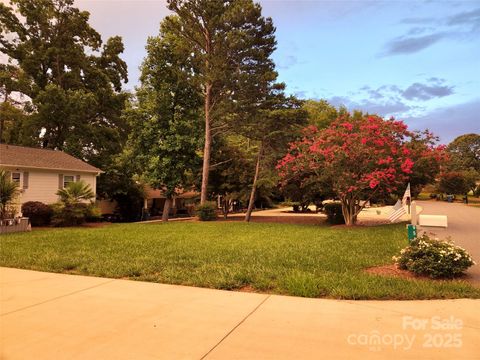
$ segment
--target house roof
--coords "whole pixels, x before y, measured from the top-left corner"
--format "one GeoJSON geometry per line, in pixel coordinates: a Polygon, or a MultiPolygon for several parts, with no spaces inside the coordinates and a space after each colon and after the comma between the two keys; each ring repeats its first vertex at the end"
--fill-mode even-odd
{"type": "Polygon", "coordinates": [[[83,161],[61,151],[28,147],[4,144],[0,144],[0,166],[21,167],[54,170],[61,170],[85,172],[98,173],[103,171],[83,161]]]}

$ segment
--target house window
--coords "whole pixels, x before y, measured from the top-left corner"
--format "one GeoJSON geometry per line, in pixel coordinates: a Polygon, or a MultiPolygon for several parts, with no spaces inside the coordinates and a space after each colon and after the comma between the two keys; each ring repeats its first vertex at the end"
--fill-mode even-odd
{"type": "Polygon", "coordinates": [[[13,172],[11,175],[12,181],[18,184],[19,186],[20,184],[21,178],[21,174],[18,172],[13,172]]]}
{"type": "Polygon", "coordinates": [[[63,187],[65,188],[67,187],[69,183],[71,183],[75,182],[75,177],[72,175],[64,175],[63,182],[63,187]]]}

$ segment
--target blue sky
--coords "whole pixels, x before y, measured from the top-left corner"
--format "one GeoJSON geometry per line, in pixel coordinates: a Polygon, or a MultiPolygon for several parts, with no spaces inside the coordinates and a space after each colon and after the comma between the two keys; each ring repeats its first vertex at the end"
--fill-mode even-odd
{"type": "MultiPolygon", "coordinates": [[[[333,105],[340,105],[402,119],[413,129],[431,129],[446,143],[462,133],[480,132],[480,2],[476,1],[290,1],[266,0],[260,2],[265,16],[271,16],[277,29],[277,50],[274,55],[280,80],[286,83],[288,92],[303,98],[328,99],[333,105]]],[[[122,35],[126,49],[123,57],[129,65],[129,82],[126,88],[132,88],[138,84],[138,68],[145,54],[144,47],[148,36],[157,34],[160,21],[168,13],[164,1],[102,0],[76,0],[76,6],[91,12],[91,23],[103,36],[122,35]]]]}

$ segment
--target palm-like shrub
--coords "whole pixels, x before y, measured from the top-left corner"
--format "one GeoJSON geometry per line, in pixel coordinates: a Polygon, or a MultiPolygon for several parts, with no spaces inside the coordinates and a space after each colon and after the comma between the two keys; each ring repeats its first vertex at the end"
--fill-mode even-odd
{"type": "Polygon", "coordinates": [[[10,207],[14,201],[19,192],[18,187],[16,183],[10,179],[9,173],[4,170],[0,170],[0,219],[4,219],[10,216],[10,207]]]}
{"type": "Polygon", "coordinates": [[[56,194],[60,197],[60,201],[65,204],[69,203],[70,204],[80,203],[82,201],[87,201],[93,199],[95,195],[90,186],[83,181],[71,182],[63,189],[58,190],[56,194]]]}
{"type": "Polygon", "coordinates": [[[93,202],[87,203],[86,202],[93,199],[95,195],[90,186],[83,181],[79,181],[77,182],[69,183],[68,186],[57,191],[57,195],[60,197],[60,201],[52,206],[54,214],[52,220],[53,225],[58,226],[69,226],[80,225],[86,221],[95,211],[95,207],[93,202]]]}

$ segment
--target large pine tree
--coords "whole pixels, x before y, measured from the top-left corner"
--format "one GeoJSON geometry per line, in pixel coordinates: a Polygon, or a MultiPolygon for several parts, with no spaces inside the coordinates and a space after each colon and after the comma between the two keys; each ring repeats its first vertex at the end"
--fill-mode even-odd
{"type": "Polygon", "coordinates": [[[261,6],[250,0],[225,1],[221,0],[168,0],[168,8],[175,13],[164,20],[166,26],[184,45],[191,53],[194,65],[191,80],[202,91],[205,127],[201,192],[201,204],[207,200],[208,184],[212,143],[212,136],[229,127],[228,122],[239,103],[253,107],[264,99],[268,91],[268,82],[276,78],[273,62],[270,57],[275,49],[276,44],[274,35],[275,29],[270,18],[264,18],[261,13],[261,6]]]}

